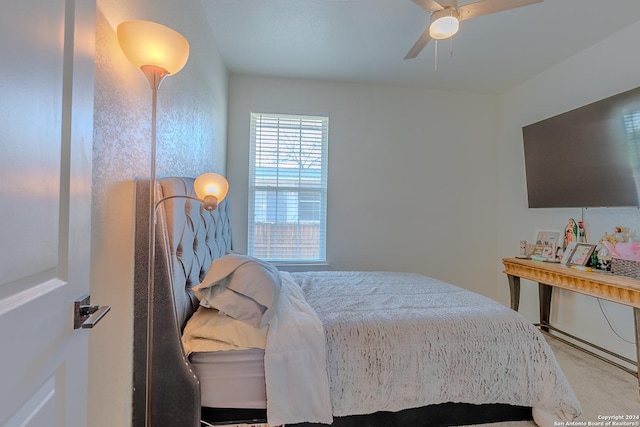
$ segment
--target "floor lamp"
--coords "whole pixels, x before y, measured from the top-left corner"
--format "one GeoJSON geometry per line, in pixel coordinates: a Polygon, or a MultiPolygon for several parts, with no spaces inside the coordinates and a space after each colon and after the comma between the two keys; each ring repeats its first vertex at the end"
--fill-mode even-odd
{"type": "Polygon", "coordinates": [[[189,53],[189,45],[186,39],[180,34],[172,29],[153,22],[136,20],[122,22],[117,29],[117,37],[121,48],[126,57],[138,68],[143,72],[149,83],[152,93],[152,111],[149,214],[149,246],[147,300],[146,347],[145,392],[145,426],[151,426],[150,413],[150,381],[152,370],[151,344],[153,339],[154,287],[155,241],[156,155],[156,123],[157,93],[160,86],[166,76],[175,74],[183,68],[187,61],[189,53]]]}

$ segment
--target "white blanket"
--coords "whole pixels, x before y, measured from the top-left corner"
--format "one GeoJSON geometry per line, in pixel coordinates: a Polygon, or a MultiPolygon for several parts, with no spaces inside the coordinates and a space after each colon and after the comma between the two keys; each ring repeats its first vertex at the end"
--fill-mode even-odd
{"type": "Polygon", "coordinates": [[[267,402],[267,419],[271,426],[309,422],[330,424],[333,419],[329,391],[329,385],[326,367],[326,346],[323,326],[316,314],[306,301],[300,288],[293,280],[289,273],[282,272],[282,287],[274,315],[269,324],[265,352],[265,371],[267,402]]]}
{"type": "Polygon", "coordinates": [[[580,415],[580,406],[551,350],[539,331],[518,313],[488,298],[425,276],[405,273],[357,272],[309,272],[291,274],[303,290],[307,300],[323,323],[327,339],[327,362],[333,415],[337,416],[399,410],[447,402],[461,402],[474,404],[501,403],[533,407],[535,413],[551,413],[557,420],[568,421],[580,415]]]}

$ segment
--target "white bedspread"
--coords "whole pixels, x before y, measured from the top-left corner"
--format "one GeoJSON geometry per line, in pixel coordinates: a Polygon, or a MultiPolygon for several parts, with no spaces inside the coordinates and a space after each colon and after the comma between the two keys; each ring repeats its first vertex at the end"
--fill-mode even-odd
{"type": "Polygon", "coordinates": [[[326,367],[326,346],[323,326],[316,314],[306,301],[301,289],[293,280],[289,273],[282,272],[282,287],[274,315],[269,324],[265,352],[265,372],[267,403],[267,419],[271,426],[309,422],[330,424],[333,420],[329,391],[329,385],[326,367]]]}
{"type": "Polygon", "coordinates": [[[307,300],[322,322],[327,339],[327,368],[334,416],[371,413],[382,410],[393,411],[447,402],[481,403],[501,403],[534,407],[534,412],[552,413],[558,420],[569,421],[580,415],[580,406],[551,350],[539,331],[518,313],[488,298],[425,276],[401,273],[363,272],[309,272],[291,274],[301,287],[307,300]]]}

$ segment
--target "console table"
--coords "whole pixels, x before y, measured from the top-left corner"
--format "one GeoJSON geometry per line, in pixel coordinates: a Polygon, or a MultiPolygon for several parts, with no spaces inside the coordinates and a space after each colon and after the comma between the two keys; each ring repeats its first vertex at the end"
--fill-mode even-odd
{"type": "Polygon", "coordinates": [[[520,291],[520,279],[522,278],[538,282],[539,290],[540,314],[540,327],[543,331],[556,330],[582,342],[636,366],[635,373],[615,363],[614,364],[636,375],[640,384],[640,376],[638,370],[638,363],[588,342],[560,331],[549,324],[552,292],[554,287],[576,292],[633,307],[635,327],[636,353],[640,362],[640,280],[594,271],[584,271],[573,269],[565,265],[555,263],[535,261],[529,259],[511,258],[503,258],[503,262],[509,283],[512,310],[517,311],[519,307],[520,291]]]}

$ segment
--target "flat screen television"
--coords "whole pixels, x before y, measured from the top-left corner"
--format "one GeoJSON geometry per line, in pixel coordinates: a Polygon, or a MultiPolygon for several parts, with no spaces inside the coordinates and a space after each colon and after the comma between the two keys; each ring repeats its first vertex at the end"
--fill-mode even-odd
{"type": "Polygon", "coordinates": [[[529,208],[594,207],[638,207],[640,196],[640,87],[526,126],[522,127],[528,203],[529,208]]]}

